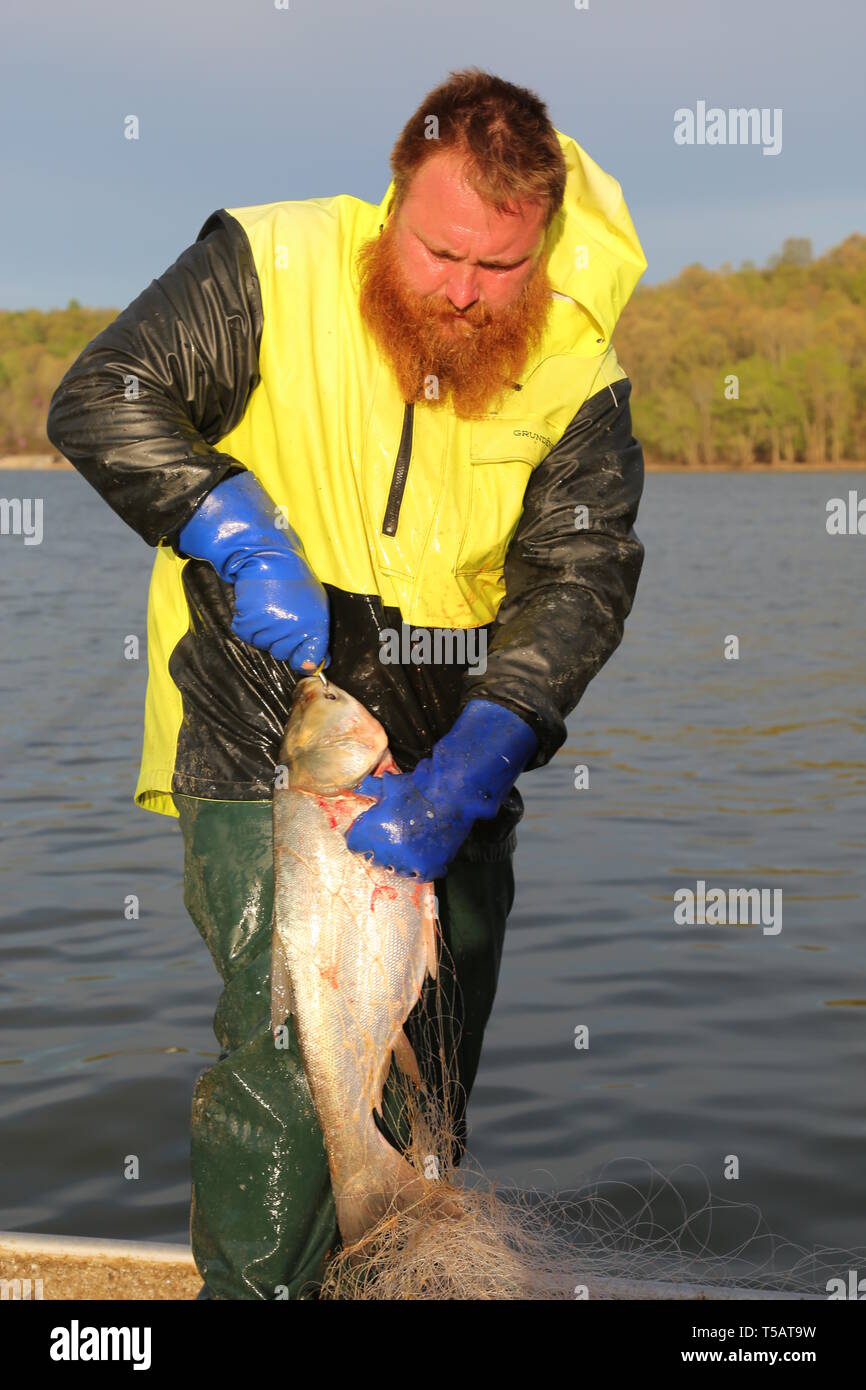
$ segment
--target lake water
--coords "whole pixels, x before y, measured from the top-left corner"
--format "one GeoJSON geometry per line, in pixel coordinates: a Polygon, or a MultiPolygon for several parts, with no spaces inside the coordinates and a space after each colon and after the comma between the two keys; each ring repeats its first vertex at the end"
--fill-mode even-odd
{"type": "MultiPolygon", "coordinates": [[[[495,1007],[470,1108],[472,1152],[493,1177],[546,1191],[613,1179],[630,1205],[659,1177],[672,1180],[687,1212],[713,1201],[755,1206],[769,1229],[804,1249],[866,1246],[866,995],[864,934],[866,760],[864,695],[866,537],[826,535],[825,502],[866,484],[866,474],[648,476],[638,529],[648,554],[625,640],[570,718],[568,742],[551,764],[520,781],[527,806],[516,861],[517,889],[495,1007]],[[751,926],[674,924],[674,893],[700,881],[709,887],[782,889],[784,925],[776,935],[751,926]],[[739,660],[723,658],[729,634],[739,637],[739,660]],[[589,1048],[575,1048],[575,1028],[589,1027],[589,1048]],[[589,788],[574,787],[577,765],[589,768],[589,788]],[[739,1161],[739,1178],[725,1178],[729,1154],[739,1161]]],[[[152,553],[75,474],[3,472],[0,495],[44,498],[44,542],[0,536],[2,652],[2,960],[0,1229],[181,1241],[188,1237],[188,1115],[194,1077],[218,1052],[210,1027],[219,979],[182,904],[182,845],[177,823],[134,807],[147,663],[123,659],[124,637],[143,633],[152,553]],[[140,921],[123,920],[124,897],[140,896],[140,921]],[[126,1154],[140,1156],[140,1180],[122,1176],[126,1154]]],[[[726,1239],[722,1220],[707,1238],[710,1250],[726,1239]]],[[[658,1215],[683,1218],[663,1194],[658,1215]]]]}

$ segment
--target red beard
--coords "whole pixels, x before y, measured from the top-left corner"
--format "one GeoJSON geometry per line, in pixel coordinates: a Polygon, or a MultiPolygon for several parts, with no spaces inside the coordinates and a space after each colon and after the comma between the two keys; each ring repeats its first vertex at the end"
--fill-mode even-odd
{"type": "Polygon", "coordinates": [[[497,311],[478,301],[459,316],[445,297],[419,296],[407,287],[395,254],[391,221],[380,234],[364,244],[357,255],[361,281],[360,308],[364,321],[394,371],[404,401],[441,404],[450,397],[458,417],[477,417],[496,407],[504,393],[518,380],[529,355],[542,340],[553,291],[546,270],[546,259],[543,254],[515,303],[497,311]]]}

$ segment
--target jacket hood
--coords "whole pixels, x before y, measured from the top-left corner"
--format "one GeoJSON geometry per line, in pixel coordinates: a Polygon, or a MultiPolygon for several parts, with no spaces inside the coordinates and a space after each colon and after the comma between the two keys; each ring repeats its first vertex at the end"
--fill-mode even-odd
{"type": "MultiPolygon", "coordinates": [[[[548,273],[555,292],[583,306],[607,343],[624,308],[648,265],[618,181],[601,168],[573,138],[555,131],[566,161],[567,177],[563,203],[547,232],[546,244],[549,252],[548,273]]],[[[383,224],[390,208],[395,186],[392,179],[379,206],[379,225],[383,224]]]]}

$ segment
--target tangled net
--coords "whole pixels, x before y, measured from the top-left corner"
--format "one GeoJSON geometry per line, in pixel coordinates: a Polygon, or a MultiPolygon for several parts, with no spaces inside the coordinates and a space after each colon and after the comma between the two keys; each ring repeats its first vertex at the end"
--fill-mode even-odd
{"type": "Polygon", "coordinates": [[[827,1298],[827,1280],[864,1264],[866,1251],[826,1249],[811,1253],[770,1233],[757,1207],[713,1197],[705,1174],[695,1167],[707,1194],[693,1212],[673,1181],[640,1159],[623,1159],[606,1167],[598,1180],[578,1190],[549,1194],[493,1184],[465,1151],[465,1099],[457,1077],[458,1011],[445,1005],[460,995],[441,936],[439,979],[428,986],[407,1027],[424,1081],[421,1090],[394,1069],[392,1094],[386,1093],[382,1122],[415,1170],[428,1180],[429,1192],[408,1206],[394,1200],[385,1216],[357,1242],[338,1249],[325,1269],[318,1298],[344,1300],[567,1300],[594,1298],[721,1296],[731,1288],[827,1298]],[[606,1174],[621,1163],[628,1167],[630,1179],[617,1181],[606,1174]],[[636,1180],[635,1166],[646,1169],[647,1178],[636,1180]]]}

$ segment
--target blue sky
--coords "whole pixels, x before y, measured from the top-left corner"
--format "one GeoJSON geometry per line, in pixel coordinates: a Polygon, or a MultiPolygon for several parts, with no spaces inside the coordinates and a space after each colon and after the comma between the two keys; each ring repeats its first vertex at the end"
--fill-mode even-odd
{"type": "Polygon", "coordinates": [[[214,208],[348,192],[378,203],[389,181],[388,155],[397,132],[427,91],[453,69],[474,64],[533,89],[547,102],[554,125],[577,140],[622,186],[649,263],[644,284],[667,279],[687,264],[766,259],[788,235],[810,236],[817,254],[866,226],[864,175],[866,8],[851,0],[592,0],[583,12],[570,0],[289,0],[289,10],[277,10],[273,0],[77,0],[4,0],[0,22],[0,104],[3,138],[0,154],[0,308],[53,307],[76,297],[85,304],[122,307],[176,258],[214,208]],[[697,104],[782,109],[782,150],[766,157],[759,146],[679,146],[673,139],[675,110],[697,104]],[[130,113],[140,118],[140,140],[123,139],[123,120],[130,113]]]}

